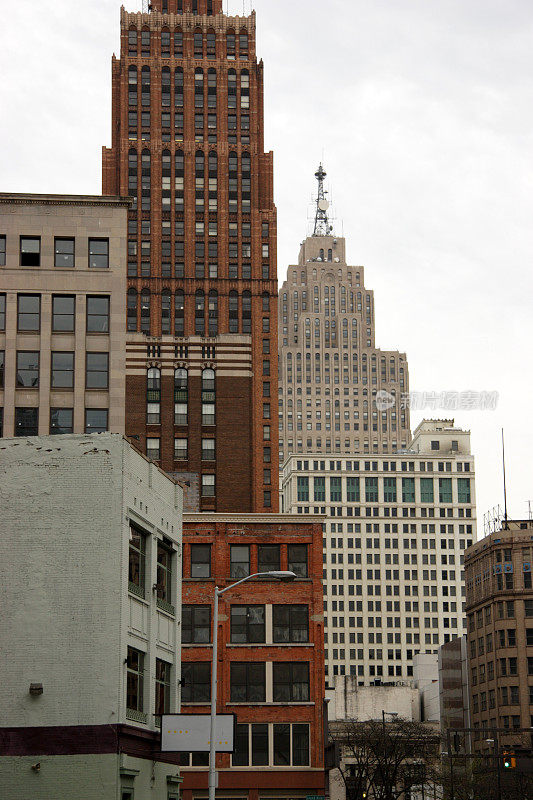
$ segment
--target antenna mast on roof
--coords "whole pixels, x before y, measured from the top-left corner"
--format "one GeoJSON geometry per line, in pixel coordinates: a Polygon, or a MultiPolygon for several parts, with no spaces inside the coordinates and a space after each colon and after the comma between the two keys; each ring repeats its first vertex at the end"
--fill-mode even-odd
{"type": "Polygon", "coordinates": [[[504,529],[508,529],[508,517],[507,506],[506,483],[505,453],[504,430],[502,426],[502,453],[503,475],[504,504],[504,529]]]}
{"type": "Polygon", "coordinates": [[[316,203],[316,209],[313,236],[328,236],[332,230],[328,220],[327,211],[329,207],[329,203],[325,196],[325,192],[323,184],[326,173],[323,168],[321,162],[315,176],[318,182],[318,193],[316,203]]]}

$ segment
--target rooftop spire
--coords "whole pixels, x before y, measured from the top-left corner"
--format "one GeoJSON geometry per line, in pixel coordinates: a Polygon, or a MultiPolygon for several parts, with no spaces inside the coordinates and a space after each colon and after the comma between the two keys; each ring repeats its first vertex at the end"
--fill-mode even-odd
{"type": "Polygon", "coordinates": [[[318,182],[318,193],[316,203],[316,209],[313,236],[324,236],[329,235],[332,230],[328,220],[327,211],[329,207],[329,203],[325,196],[323,183],[327,173],[325,173],[321,162],[315,176],[318,182]]]}

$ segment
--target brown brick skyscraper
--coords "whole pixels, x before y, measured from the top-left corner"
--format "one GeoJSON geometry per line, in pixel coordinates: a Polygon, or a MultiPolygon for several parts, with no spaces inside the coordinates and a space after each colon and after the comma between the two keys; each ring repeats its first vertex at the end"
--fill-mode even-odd
{"type": "Polygon", "coordinates": [[[112,62],[113,97],[112,148],[103,150],[103,192],[134,197],[129,219],[127,386],[126,434],[138,436],[148,455],[159,461],[163,468],[190,483],[189,509],[250,512],[278,509],[276,210],[273,201],[273,155],[263,152],[263,66],[255,54],[255,17],[228,17],[222,13],[222,0],[152,0],[149,13],[121,13],[121,58],[112,62]]]}

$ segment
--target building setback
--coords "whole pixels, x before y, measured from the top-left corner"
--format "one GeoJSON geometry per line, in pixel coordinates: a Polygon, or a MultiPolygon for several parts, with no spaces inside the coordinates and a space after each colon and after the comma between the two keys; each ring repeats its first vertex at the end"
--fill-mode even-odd
{"type": "Polygon", "coordinates": [[[45,800],[81,795],[86,800],[129,800],[151,796],[156,800],[178,800],[179,790],[177,755],[159,752],[159,714],[179,709],[181,590],[182,489],[118,434],[103,434],[1,439],[0,490],[3,511],[0,541],[0,571],[3,587],[1,622],[3,646],[9,657],[3,660],[1,685],[0,778],[3,799],[18,800],[35,797],[45,800]]]}
{"type": "Polygon", "coordinates": [[[109,431],[124,433],[125,393],[125,349],[124,294],[126,287],[126,244],[128,200],[112,197],[20,194],[2,193],[0,199],[0,437],[109,431]]]}
{"type": "Polygon", "coordinates": [[[256,58],[255,16],[231,17],[222,13],[222,0],[152,0],[149,13],[129,13],[121,9],[121,59],[113,58],[112,147],[103,151],[103,191],[133,196],[128,225],[128,291],[127,295],[126,434],[135,435],[148,455],[187,484],[185,506],[191,510],[257,512],[278,510],[276,211],[273,200],[273,155],[263,151],[263,63],[256,58]]]}
{"type": "Polygon", "coordinates": [[[346,454],[394,453],[399,448],[405,448],[410,441],[409,404],[401,401],[410,389],[406,355],[397,351],[382,351],[375,345],[375,316],[373,291],[365,287],[364,267],[347,265],[345,239],[334,235],[327,217],[327,201],[324,196],[323,181],[325,174],[321,165],[316,174],[318,181],[317,211],[313,235],[302,241],[298,263],[288,267],[287,278],[281,287],[279,309],[279,436],[280,464],[291,454],[307,453],[346,454]]]}
{"type": "Polygon", "coordinates": [[[465,549],[475,540],[476,526],[474,459],[470,451],[470,433],[454,427],[454,420],[425,420],[417,427],[409,449],[388,456],[346,457],[325,457],[323,453],[290,456],[284,463],[282,475],[282,503],[285,514],[324,514],[323,561],[326,662],[326,683],[333,689],[335,675],[356,675],[361,685],[413,680],[413,658],[419,653],[437,653],[440,645],[464,632],[464,587],[463,558],[465,549]]]}
{"type": "MultiPolygon", "coordinates": [[[[500,747],[531,748],[531,736],[518,734],[512,729],[523,728],[530,729],[533,725],[533,594],[532,581],[533,559],[533,521],[514,520],[502,523],[502,528],[472,545],[465,554],[466,606],[468,621],[467,641],[470,693],[470,715],[473,728],[499,728],[500,747]]],[[[474,735],[472,743],[473,750],[490,750],[489,735],[474,735]]]]}
{"type": "MultiPolygon", "coordinates": [[[[301,797],[324,794],[324,661],[321,565],[321,524],[315,518],[280,515],[226,515],[202,514],[184,516],[182,660],[182,713],[208,713],[210,698],[213,586],[224,587],[246,575],[273,570],[293,570],[298,577],[291,583],[254,579],[228,591],[219,602],[218,663],[218,712],[237,714],[236,745],[233,755],[217,755],[220,796],[236,793],[247,799],[301,797]]],[[[183,800],[191,800],[207,790],[208,754],[182,754],[183,800]]]]}

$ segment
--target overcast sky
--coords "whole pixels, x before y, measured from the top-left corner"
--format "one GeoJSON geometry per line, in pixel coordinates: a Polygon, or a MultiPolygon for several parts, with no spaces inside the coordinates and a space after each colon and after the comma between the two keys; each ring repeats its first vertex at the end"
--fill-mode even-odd
{"type": "MultiPolygon", "coordinates": [[[[265,61],[265,146],[275,152],[275,192],[278,209],[278,275],[282,281],[307,231],[309,202],[315,189],[314,171],[323,156],[336,216],[336,233],[347,238],[348,263],[365,266],[367,286],[375,291],[378,347],[407,352],[412,391],[498,391],[497,411],[413,412],[412,427],[424,416],[454,415],[457,424],[470,429],[476,462],[479,533],[486,509],[502,502],[500,428],[505,427],[510,515],[525,518],[529,499],[533,500],[531,481],[533,380],[530,353],[532,339],[533,37],[533,7],[528,0],[256,0],[259,56],[265,61]]],[[[110,143],[110,58],[119,48],[119,2],[112,0],[11,3],[0,32],[0,154],[0,191],[101,193],[101,146],[110,143]]],[[[232,13],[242,13],[243,0],[223,0],[232,13]]],[[[141,0],[129,0],[128,10],[141,10],[141,0]]]]}

